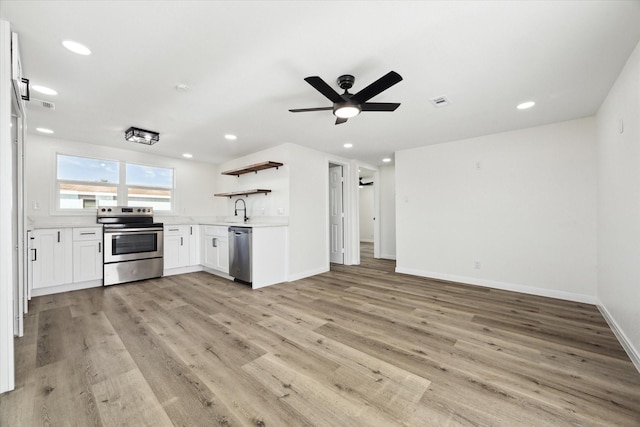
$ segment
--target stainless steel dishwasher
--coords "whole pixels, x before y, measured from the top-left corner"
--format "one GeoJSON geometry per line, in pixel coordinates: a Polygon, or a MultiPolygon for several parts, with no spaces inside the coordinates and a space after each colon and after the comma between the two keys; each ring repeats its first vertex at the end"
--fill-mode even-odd
{"type": "Polygon", "coordinates": [[[252,284],[252,229],[249,227],[238,227],[234,226],[229,228],[229,252],[230,274],[236,281],[248,284],[252,284]]]}

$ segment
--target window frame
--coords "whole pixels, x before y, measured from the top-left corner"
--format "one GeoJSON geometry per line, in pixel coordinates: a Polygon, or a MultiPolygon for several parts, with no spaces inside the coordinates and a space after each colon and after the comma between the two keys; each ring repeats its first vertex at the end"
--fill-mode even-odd
{"type": "Polygon", "coordinates": [[[176,168],[163,165],[104,158],[73,154],[61,152],[56,152],[54,158],[54,182],[52,194],[53,198],[52,204],[53,210],[52,214],[67,215],[94,215],[98,206],[95,208],[61,208],[61,191],[60,184],[74,184],[94,186],[117,187],[115,205],[118,206],[128,206],[129,199],[128,194],[130,188],[140,188],[149,189],[166,190],[170,192],[170,196],[169,201],[171,208],[170,210],[158,210],[154,209],[154,214],[161,215],[170,215],[177,211],[176,180],[176,168]],[[100,161],[113,162],[118,164],[118,183],[104,183],[93,181],[79,181],[63,179],[58,179],[58,160],[59,156],[75,157],[100,161]],[[127,164],[145,167],[145,166],[171,170],[172,176],[171,187],[150,186],[140,185],[127,185],[126,180],[126,170],[127,164]]]}

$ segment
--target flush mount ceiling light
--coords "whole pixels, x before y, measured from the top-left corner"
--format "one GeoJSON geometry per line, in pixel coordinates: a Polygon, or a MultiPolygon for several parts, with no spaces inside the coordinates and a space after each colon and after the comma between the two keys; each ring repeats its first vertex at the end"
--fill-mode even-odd
{"type": "Polygon", "coordinates": [[[225,139],[230,140],[236,140],[237,138],[237,136],[232,134],[226,134],[224,135],[225,139]]]}
{"type": "Polygon", "coordinates": [[[392,159],[390,158],[383,158],[382,161],[386,163],[391,162],[392,159]]]}
{"type": "Polygon", "coordinates": [[[191,158],[194,156],[190,153],[184,153],[181,155],[185,158],[191,158]]]}
{"type": "Polygon", "coordinates": [[[131,127],[125,131],[125,139],[131,142],[141,143],[143,144],[150,145],[154,144],[159,141],[159,133],[134,127],[131,127]]]}
{"type": "Polygon", "coordinates": [[[40,127],[36,128],[36,131],[46,134],[53,134],[54,132],[53,130],[46,128],[45,128],[40,127]]]}
{"type": "Polygon", "coordinates": [[[534,106],[536,102],[532,101],[526,101],[528,102],[524,102],[518,105],[517,106],[516,108],[520,110],[528,109],[534,106]]]}
{"type": "Polygon", "coordinates": [[[352,148],[353,146],[353,144],[351,143],[346,143],[342,146],[345,148],[352,148]]]}
{"type": "Polygon", "coordinates": [[[77,42],[69,40],[62,41],[62,45],[69,50],[77,54],[84,55],[90,55],[91,53],[90,49],[89,49],[85,46],[77,42]]]}
{"type": "Polygon", "coordinates": [[[43,86],[37,85],[33,85],[32,84],[31,89],[42,94],[49,95],[56,95],[59,93],[53,89],[43,86]]]}

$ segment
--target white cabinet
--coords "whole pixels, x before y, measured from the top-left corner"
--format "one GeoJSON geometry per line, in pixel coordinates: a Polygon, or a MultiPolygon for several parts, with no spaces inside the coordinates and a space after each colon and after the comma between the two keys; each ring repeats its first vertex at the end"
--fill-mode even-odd
{"type": "Polygon", "coordinates": [[[190,247],[188,226],[180,225],[164,226],[164,268],[167,269],[185,267],[189,265],[189,251],[190,247]]]}
{"type": "Polygon", "coordinates": [[[84,228],[73,228],[73,282],[76,283],[102,279],[103,275],[103,239],[101,227],[88,227],[84,228]]]}
{"type": "Polygon", "coordinates": [[[202,264],[205,266],[228,274],[229,270],[228,228],[225,226],[203,226],[202,253],[203,257],[202,264]]]}
{"type": "Polygon", "coordinates": [[[73,281],[72,252],[72,228],[59,228],[57,229],[35,229],[29,233],[30,272],[29,281],[32,289],[35,290],[71,283],[73,281]]]}
{"type": "MultiPolygon", "coordinates": [[[[165,274],[177,274],[187,272],[186,268],[191,267],[197,267],[201,270],[200,263],[200,239],[199,226],[189,225],[164,225],[164,266],[165,274]],[[174,270],[170,272],[167,270],[174,270]]],[[[188,271],[195,271],[192,268],[188,271]]]]}

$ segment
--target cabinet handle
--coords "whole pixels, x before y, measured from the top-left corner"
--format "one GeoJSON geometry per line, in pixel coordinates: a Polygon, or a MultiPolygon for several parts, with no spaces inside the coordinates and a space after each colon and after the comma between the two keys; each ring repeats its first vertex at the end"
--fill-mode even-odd
{"type": "Polygon", "coordinates": [[[98,252],[101,253],[101,248],[102,242],[98,242],[98,252]]]}
{"type": "Polygon", "coordinates": [[[213,247],[217,247],[217,238],[212,238],[212,245],[213,247]]]}
{"type": "Polygon", "coordinates": [[[31,261],[37,261],[37,249],[31,249],[33,252],[33,257],[31,261]]]}
{"type": "Polygon", "coordinates": [[[183,238],[181,235],[181,241],[180,245],[183,246],[183,238]]]}
{"type": "Polygon", "coordinates": [[[80,235],[94,235],[97,233],[93,232],[81,232],[80,235]]]}
{"type": "Polygon", "coordinates": [[[60,243],[61,233],[59,230],[57,233],[57,242],[60,243]]]}
{"type": "Polygon", "coordinates": [[[194,227],[190,226],[190,235],[193,235],[193,228],[194,227]]]}
{"type": "Polygon", "coordinates": [[[179,229],[177,228],[173,229],[169,229],[168,231],[179,231],[179,229]]]}

